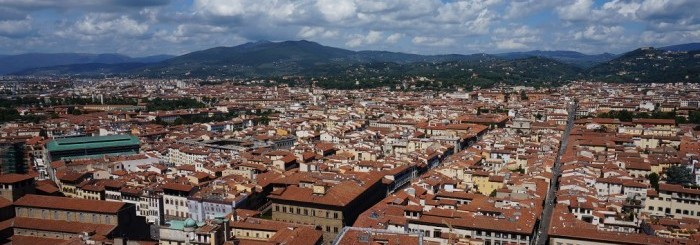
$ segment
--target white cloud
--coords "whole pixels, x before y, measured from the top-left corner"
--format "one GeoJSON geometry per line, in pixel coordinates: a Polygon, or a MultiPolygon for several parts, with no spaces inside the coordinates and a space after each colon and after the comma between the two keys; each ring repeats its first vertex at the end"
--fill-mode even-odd
{"type": "Polygon", "coordinates": [[[579,31],[574,34],[574,38],[577,40],[602,41],[608,41],[619,38],[624,32],[624,29],[620,26],[588,26],[585,30],[579,31]]]}
{"type": "Polygon", "coordinates": [[[561,19],[569,21],[576,21],[585,20],[591,17],[591,13],[593,4],[593,0],[575,0],[572,4],[566,5],[561,6],[556,8],[556,11],[561,19]]]}
{"type": "Polygon", "coordinates": [[[338,35],[338,31],[327,30],[326,28],[320,27],[315,27],[305,26],[301,28],[302,29],[298,32],[297,36],[305,39],[318,38],[332,38],[337,36],[338,35]]]}
{"type": "Polygon", "coordinates": [[[528,47],[528,46],[522,43],[517,42],[514,40],[501,40],[496,43],[496,47],[499,49],[505,50],[524,49],[528,47]]]}
{"type": "Polygon", "coordinates": [[[412,39],[413,43],[418,45],[431,46],[436,46],[441,47],[453,45],[455,43],[455,39],[451,38],[425,37],[427,36],[417,36],[412,39]]]}
{"type": "Polygon", "coordinates": [[[341,21],[357,15],[356,14],[357,7],[353,0],[319,0],[316,4],[316,6],[323,15],[325,19],[331,22],[341,21]]]}
{"type": "Polygon", "coordinates": [[[561,3],[557,0],[514,0],[510,1],[509,5],[506,7],[504,17],[510,19],[520,18],[529,16],[535,13],[546,9],[561,3]]]}
{"type": "Polygon", "coordinates": [[[350,40],[347,41],[345,45],[352,48],[362,46],[360,45],[374,44],[383,39],[383,35],[382,32],[371,30],[373,31],[370,31],[365,35],[358,34],[352,35],[350,40]]]}
{"type": "Polygon", "coordinates": [[[123,15],[113,19],[108,16],[102,15],[87,15],[84,19],[75,23],[74,30],[80,34],[92,36],[110,34],[118,34],[130,36],[137,36],[145,34],[148,30],[149,26],[144,23],[140,23],[128,17],[123,15]]]}
{"type": "Polygon", "coordinates": [[[699,0],[569,0],[565,1],[551,0],[336,0],[201,0],[183,1],[161,0],[0,0],[0,37],[4,43],[0,43],[0,53],[8,53],[24,50],[81,49],[85,47],[106,52],[117,50],[136,51],[135,45],[149,53],[192,51],[213,46],[229,46],[248,41],[306,39],[330,46],[426,53],[440,52],[461,53],[484,52],[495,53],[508,50],[541,49],[563,49],[600,52],[621,52],[648,45],[666,45],[698,40],[700,21],[697,11],[700,7],[699,0]],[[536,24],[521,20],[535,16],[536,24]]]}
{"type": "Polygon", "coordinates": [[[389,43],[396,43],[405,36],[401,33],[395,33],[390,35],[386,38],[386,42],[389,43]]]}
{"type": "Polygon", "coordinates": [[[32,19],[28,15],[25,19],[19,20],[4,20],[0,21],[0,36],[10,37],[17,38],[23,37],[32,31],[32,19]]]}
{"type": "Polygon", "coordinates": [[[246,6],[244,2],[240,0],[195,0],[194,3],[194,10],[200,14],[231,17],[232,16],[239,16],[245,14],[246,6]]]}

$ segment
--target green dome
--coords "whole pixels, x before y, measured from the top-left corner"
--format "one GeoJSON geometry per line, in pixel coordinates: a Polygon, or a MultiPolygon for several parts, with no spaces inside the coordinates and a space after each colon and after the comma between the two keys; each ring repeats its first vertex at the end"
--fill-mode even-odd
{"type": "Polygon", "coordinates": [[[197,226],[196,221],[191,218],[189,218],[184,221],[184,227],[188,228],[195,227],[197,226]]]}

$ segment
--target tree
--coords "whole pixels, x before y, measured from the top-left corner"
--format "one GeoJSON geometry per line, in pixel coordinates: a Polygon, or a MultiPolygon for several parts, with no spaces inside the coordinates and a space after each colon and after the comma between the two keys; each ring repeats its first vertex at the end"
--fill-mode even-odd
{"type": "Polygon", "coordinates": [[[495,197],[497,194],[497,190],[494,189],[490,194],[489,196],[491,197],[495,197]]]}
{"type": "Polygon", "coordinates": [[[653,172],[647,176],[647,178],[650,182],[651,186],[656,190],[658,191],[659,187],[659,183],[660,177],[657,173],[653,172]]]}
{"type": "Polygon", "coordinates": [[[525,91],[526,90],[521,90],[520,93],[520,99],[523,100],[528,100],[528,97],[525,91]]]}
{"type": "Polygon", "coordinates": [[[39,137],[40,136],[44,138],[48,138],[49,136],[48,137],[48,132],[45,128],[41,128],[39,133],[39,137]]]}
{"type": "Polygon", "coordinates": [[[260,123],[258,124],[264,125],[268,125],[270,121],[270,118],[267,116],[264,116],[260,117],[258,121],[260,123]]]}
{"type": "Polygon", "coordinates": [[[696,124],[700,124],[700,111],[696,111],[691,111],[688,116],[688,120],[686,120],[690,123],[696,124]]]}
{"type": "Polygon", "coordinates": [[[676,165],[665,169],[664,173],[666,177],[665,179],[666,183],[670,184],[674,184],[687,185],[694,183],[694,176],[690,170],[684,166],[676,165]]]}
{"type": "Polygon", "coordinates": [[[623,110],[619,112],[618,117],[619,120],[625,122],[631,122],[633,118],[633,113],[626,110],[623,110]]]}
{"type": "Polygon", "coordinates": [[[173,123],[175,125],[181,125],[186,123],[184,119],[181,117],[179,117],[175,119],[173,123]]]}
{"type": "Polygon", "coordinates": [[[16,120],[21,118],[21,117],[19,113],[16,109],[12,108],[4,108],[0,107],[0,122],[6,122],[16,120]]]}
{"type": "Polygon", "coordinates": [[[76,108],[71,106],[72,107],[68,107],[67,112],[68,113],[72,115],[82,115],[82,111],[76,108]]]}

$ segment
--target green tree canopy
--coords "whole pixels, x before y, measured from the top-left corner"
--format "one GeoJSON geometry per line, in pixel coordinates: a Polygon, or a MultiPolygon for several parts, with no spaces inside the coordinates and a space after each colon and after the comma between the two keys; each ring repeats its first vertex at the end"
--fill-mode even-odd
{"type": "Polygon", "coordinates": [[[666,183],[671,184],[675,184],[688,185],[694,183],[694,176],[689,168],[682,166],[673,166],[665,169],[664,173],[666,177],[665,179],[666,183]]]}

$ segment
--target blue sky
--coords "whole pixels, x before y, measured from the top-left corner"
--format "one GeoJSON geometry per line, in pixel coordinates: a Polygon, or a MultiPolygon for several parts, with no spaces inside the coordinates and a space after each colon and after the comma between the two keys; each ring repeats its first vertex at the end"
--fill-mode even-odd
{"type": "Polygon", "coordinates": [[[219,46],[233,46],[251,41],[264,40],[276,41],[305,39],[326,45],[355,50],[384,50],[426,54],[461,53],[494,53],[533,50],[572,50],[590,54],[603,52],[620,53],[644,46],[661,46],[700,41],[700,1],[692,0],[441,0],[98,0],[0,0],[0,54],[12,54],[32,52],[53,52],[120,53],[135,56],[162,54],[179,54],[219,46]]]}

